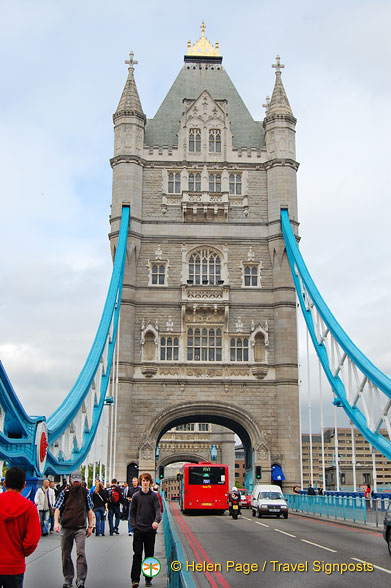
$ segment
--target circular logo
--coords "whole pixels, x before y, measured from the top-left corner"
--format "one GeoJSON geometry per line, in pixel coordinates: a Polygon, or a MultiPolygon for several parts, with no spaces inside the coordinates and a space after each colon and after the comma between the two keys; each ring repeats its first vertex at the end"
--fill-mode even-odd
{"type": "Polygon", "coordinates": [[[45,421],[42,421],[37,424],[35,440],[36,450],[36,458],[38,473],[43,474],[45,469],[46,463],[47,454],[48,446],[48,439],[47,426],[45,421]]]}
{"type": "Polygon", "coordinates": [[[159,574],[161,570],[161,565],[159,560],[153,557],[148,557],[143,560],[142,565],[142,572],[145,576],[152,577],[153,577],[159,574]]]}
{"type": "Polygon", "coordinates": [[[41,437],[39,450],[40,452],[40,461],[42,462],[45,460],[47,452],[48,444],[47,437],[45,433],[46,432],[42,432],[41,437]]]}

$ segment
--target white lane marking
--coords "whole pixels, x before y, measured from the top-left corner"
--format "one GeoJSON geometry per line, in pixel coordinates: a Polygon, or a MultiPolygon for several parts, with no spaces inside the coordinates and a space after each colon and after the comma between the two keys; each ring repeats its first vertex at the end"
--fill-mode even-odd
{"type": "Polygon", "coordinates": [[[245,517],[242,515],[241,514],[241,518],[243,518],[250,521],[253,519],[246,517],[245,517]]]}
{"type": "Polygon", "coordinates": [[[287,532],[283,531],[279,529],[275,528],[274,530],[281,533],[289,536],[295,538],[296,536],[287,532]]]}
{"type": "Polygon", "coordinates": [[[269,525],[256,521],[255,522],[255,523],[261,525],[265,527],[269,527],[269,525]]]}
{"type": "Polygon", "coordinates": [[[304,539],[301,539],[302,542],[305,542],[312,545],[326,550],[335,553],[337,553],[337,551],[332,549],[315,543],[304,539]]]}
{"type": "Polygon", "coordinates": [[[386,573],[391,574],[391,570],[383,568],[374,564],[370,562],[366,561],[356,558],[352,557],[351,559],[357,561],[361,563],[366,563],[371,565],[375,568],[386,573]]]}

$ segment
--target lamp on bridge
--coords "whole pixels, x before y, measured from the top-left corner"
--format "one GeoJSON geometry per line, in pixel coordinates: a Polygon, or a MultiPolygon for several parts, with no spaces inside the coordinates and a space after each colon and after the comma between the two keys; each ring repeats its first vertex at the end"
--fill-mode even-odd
{"type": "Polygon", "coordinates": [[[113,396],[107,396],[104,401],[104,405],[109,406],[113,405],[114,404],[114,400],[113,396]]]}
{"type": "Polygon", "coordinates": [[[210,449],[211,461],[216,461],[217,459],[217,446],[213,444],[210,449]]]}

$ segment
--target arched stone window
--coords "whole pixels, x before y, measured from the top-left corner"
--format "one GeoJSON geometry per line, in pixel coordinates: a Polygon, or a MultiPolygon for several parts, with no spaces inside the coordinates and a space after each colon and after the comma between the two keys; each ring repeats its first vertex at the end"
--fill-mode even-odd
{"type": "Polygon", "coordinates": [[[203,249],[194,252],[190,255],[188,264],[189,272],[189,282],[196,285],[204,284],[205,285],[217,285],[221,279],[221,260],[219,255],[215,252],[208,249],[203,249]]]}
{"type": "Polygon", "coordinates": [[[168,192],[171,193],[180,193],[181,191],[181,182],[180,173],[176,172],[177,173],[171,172],[168,175],[168,192]]]}
{"type": "Polygon", "coordinates": [[[232,194],[240,195],[242,192],[242,176],[239,172],[235,174],[230,174],[229,177],[229,193],[232,194]]]}
{"type": "Polygon", "coordinates": [[[257,362],[264,362],[266,357],[265,350],[265,339],[262,333],[257,333],[254,339],[254,361],[257,362]]]}
{"type": "Polygon", "coordinates": [[[144,349],[144,359],[147,361],[151,361],[155,360],[155,338],[153,333],[152,332],[148,332],[145,336],[144,349]]]}
{"type": "Polygon", "coordinates": [[[246,264],[244,267],[244,286],[247,287],[253,287],[258,286],[258,264],[246,264]]]}
{"type": "Polygon", "coordinates": [[[221,174],[219,173],[213,173],[209,174],[209,192],[221,192],[221,174]]]}
{"type": "Polygon", "coordinates": [[[200,152],[201,150],[201,130],[197,128],[194,128],[189,130],[189,151],[192,152],[197,151],[195,152],[200,152]]]}
{"type": "Polygon", "coordinates": [[[201,190],[201,174],[199,173],[193,174],[195,173],[190,173],[188,179],[188,185],[189,191],[194,192],[200,192],[201,190]]]}
{"type": "Polygon", "coordinates": [[[209,152],[213,152],[220,153],[221,151],[221,133],[220,129],[211,129],[209,132],[209,152]]]}

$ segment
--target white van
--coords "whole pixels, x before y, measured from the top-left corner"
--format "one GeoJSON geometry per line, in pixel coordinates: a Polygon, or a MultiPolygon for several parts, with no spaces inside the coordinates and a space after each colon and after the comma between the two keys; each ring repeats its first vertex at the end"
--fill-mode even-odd
{"type": "Polygon", "coordinates": [[[281,488],[277,485],[256,485],[252,492],[251,500],[252,516],[256,515],[260,518],[264,515],[271,515],[279,517],[283,515],[284,518],[288,518],[288,507],[286,501],[284,500],[281,488]]]}

